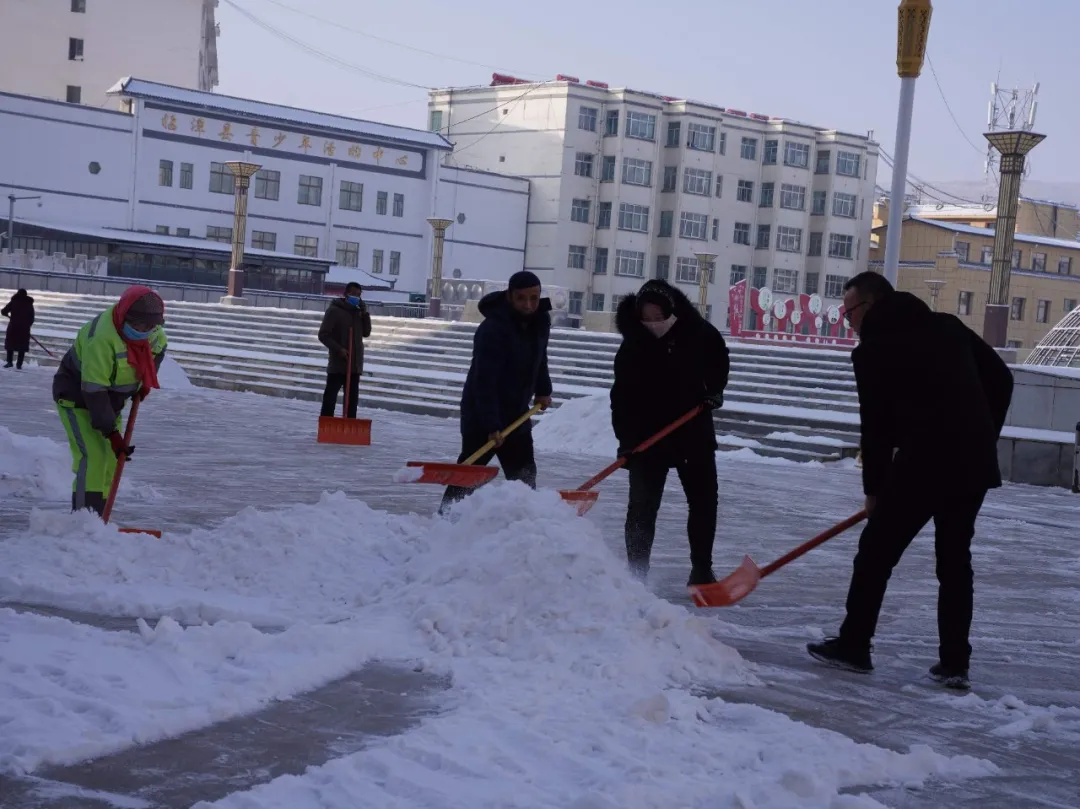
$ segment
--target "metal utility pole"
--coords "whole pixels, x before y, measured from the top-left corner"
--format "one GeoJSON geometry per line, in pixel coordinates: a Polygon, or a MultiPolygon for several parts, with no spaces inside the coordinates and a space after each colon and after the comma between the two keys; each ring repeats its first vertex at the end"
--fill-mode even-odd
{"type": "Polygon", "coordinates": [[[14,237],[14,218],[15,202],[22,200],[32,200],[30,199],[42,200],[42,196],[17,196],[13,194],[8,194],[9,206],[7,233],[7,252],[10,256],[14,251],[13,241],[14,237]]]}

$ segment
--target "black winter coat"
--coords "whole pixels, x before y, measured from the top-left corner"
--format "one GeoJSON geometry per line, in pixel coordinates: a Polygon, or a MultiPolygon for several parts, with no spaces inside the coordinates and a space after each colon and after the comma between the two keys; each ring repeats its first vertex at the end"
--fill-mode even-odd
{"type": "Polygon", "coordinates": [[[971,493],[1002,485],[996,446],[1012,399],[1013,378],[1008,366],[988,344],[952,314],[934,313],[918,298],[906,292],[895,292],[873,304],[864,317],[859,345],[851,352],[860,403],[863,480],[865,494],[876,496],[895,486],[911,491],[971,493]]]}
{"type": "Polygon", "coordinates": [[[29,352],[31,337],[31,328],[35,318],[34,299],[28,295],[16,293],[0,311],[0,315],[10,318],[7,326],[4,345],[5,351],[20,352],[29,352]]]}
{"type": "MultiPolygon", "coordinates": [[[[547,351],[551,328],[549,299],[541,298],[539,310],[531,319],[523,320],[514,312],[504,290],[487,294],[479,303],[479,310],[484,316],[474,335],[472,360],[462,394],[461,405],[461,429],[463,435],[486,436],[503,429],[530,409],[534,396],[551,396],[552,386],[548,370],[547,351]]],[[[531,430],[531,422],[526,422],[519,430],[531,430]]]]}
{"type": "Polygon", "coordinates": [[[365,303],[361,301],[359,307],[355,307],[342,297],[333,300],[324,315],[317,338],[329,350],[328,373],[335,374],[346,374],[346,359],[341,354],[342,349],[348,349],[350,328],[352,331],[353,346],[352,359],[352,373],[360,375],[363,371],[364,347],[363,340],[370,337],[372,327],[371,320],[365,303]]]}
{"type": "MultiPolygon", "coordinates": [[[[629,451],[704,401],[709,396],[721,397],[730,375],[729,351],[720,332],[700,315],[697,309],[682,292],[668,284],[667,289],[674,301],[676,322],[665,336],[658,339],[642,325],[638,317],[636,295],[629,295],[620,302],[616,314],[616,325],[623,338],[614,363],[614,381],[610,394],[613,428],[622,452],[629,451]]],[[[707,410],[649,450],[644,457],[673,466],[678,461],[703,452],[714,453],[717,447],[712,411],[707,410]]]]}

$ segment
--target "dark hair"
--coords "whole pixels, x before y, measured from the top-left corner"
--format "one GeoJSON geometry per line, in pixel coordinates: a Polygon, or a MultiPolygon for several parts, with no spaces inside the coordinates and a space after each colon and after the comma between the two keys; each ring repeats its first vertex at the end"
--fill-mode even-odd
{"type": "Polygon", "coordinates": [[[345,287],[345,291],[346,295],[354,291],[358,293],[362,292],[362,287],[360,283],[353,281],[355,282],[348,282],[345,287]]]}
{"type": "Polygon", "coordinates": [[[864,271],[849,279],[845,284],[843,288],[845,292],[854,288],[862,296],[868,296],[876,300],[881,300],[895,291],[891,283],[880,273],[872,271],[864,271]]]}

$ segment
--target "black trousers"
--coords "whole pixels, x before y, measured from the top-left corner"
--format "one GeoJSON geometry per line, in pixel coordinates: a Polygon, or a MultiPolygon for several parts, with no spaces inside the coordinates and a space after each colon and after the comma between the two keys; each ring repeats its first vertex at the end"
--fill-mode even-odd
{"type": "Polygon", "coordinates": [[[977,516],[986,494],[986,490],[964,494],[933,494],[902,488],[880,498],[873,515],[862,531],[846,604],[847,616],[840,629],[841,642],[854,648],[867,648],[874,634],[885,593],[892,571],[913,539],[932,518],[935,525],[936,574],[939,584],[937,611],[940,662],[945,666],[967,669],[971,653],[969,637],[973,611],[973,573],[970,550],[977,516]]]}
{"type": "MultiPolygon", "coordinates": [[[[632,572],[641,577],[647,574],[656,530],[656,522],[670,465],[662,461],[651,461],[647,456],[629,463],[629,500],[625,526],[625,538],[628,562],[632,572]]],[[[712,554],[717,521],[718,497],[718,484],[714,453],[708,450],[674,464],[688,503],[687,531],[689,540],[692,567],[696,569],[709,569],[712,565],[712,554]]]]}
{"type": "MultiPolygon", "coordinates": [[[[531,430],[520,428],[505,439],[501,446],[482,455],[476,463],[480,465],[487,465],[493,458],[497,458],[507,480],[521,481],[532,488],[536,488],[537,474],[531,430]]],[[[443,514],[455,503],[467,497],[475,489],[451,485],[445,490],[438,513],[443,514]]],[[[462,451],[457,462],[462,463],[489,440],[486,435],[468,434],[463,435],[462,451]]]]}
{"type": "Polygon", "coordinates": [[[15,351],[10,350],[6,352],[6,363],[8,366],[12,365],[17,353],[17,362],[15,362],[17,368],[22,368],[24,361],[26,352],[22,351],[15,352],[15,351]]]}
{"type": "MultiPolygon", "coordinates": [[[[328,373],[322,403],[320,416],[334,416],[336,412],[338,394],[345,387],[346,373],[328,373]]],[[[355,372],[351,376],[349,388],[347,417],[355,419],[357,414],[360,374],[355,372]]]]}

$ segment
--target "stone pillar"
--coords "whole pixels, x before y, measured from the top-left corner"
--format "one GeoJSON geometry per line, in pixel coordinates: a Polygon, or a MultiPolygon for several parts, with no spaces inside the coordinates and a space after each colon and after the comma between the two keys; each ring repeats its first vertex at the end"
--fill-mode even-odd
{"type": "Polygon", "coordinates": [[[428,317],[440,318],[441,306],[442,269],[446,229],[453,224],[453,220],[438,218],[427,218],[434,231],[434,242],[432,264],[431,289],[429,300],[428,317]]]}
{"type": "Polygon", "coordinates": [[[246,229],[248,194],[250,178],[262,167],[256,164],[237,161],[224,163],[234,177],[234,216],[231,260],[227,288],[227,295],[220,299],[221,304],[244,305],[248,303],[243,296],[243,286],[244,276],[243,263],[246,238],[246,229]]]}

